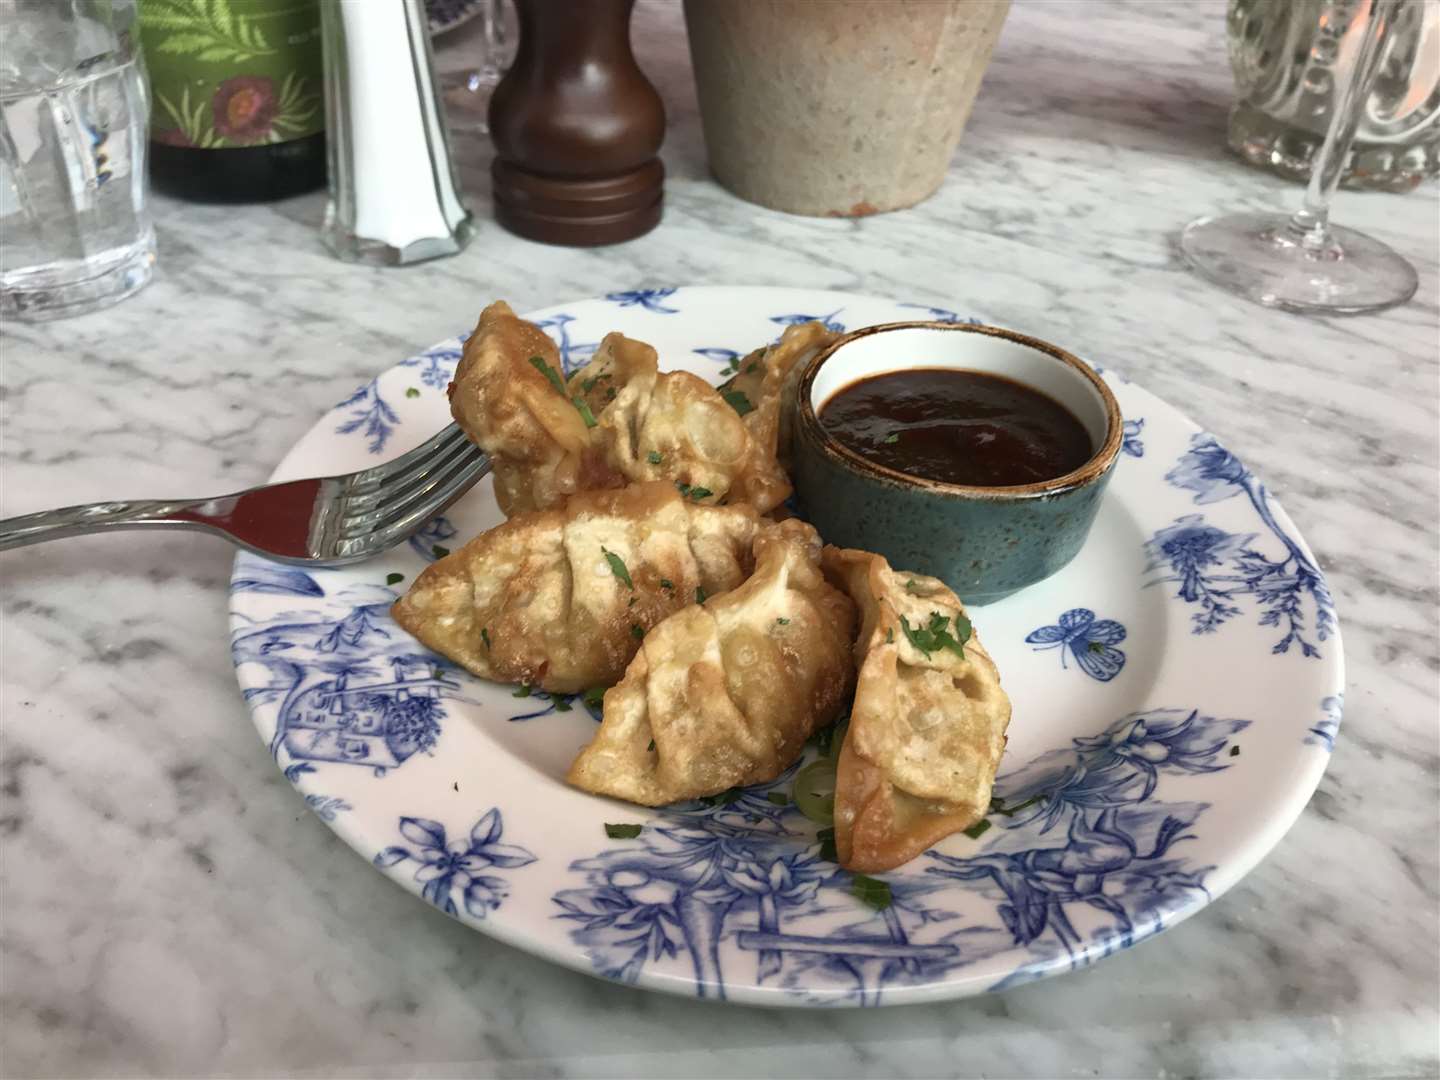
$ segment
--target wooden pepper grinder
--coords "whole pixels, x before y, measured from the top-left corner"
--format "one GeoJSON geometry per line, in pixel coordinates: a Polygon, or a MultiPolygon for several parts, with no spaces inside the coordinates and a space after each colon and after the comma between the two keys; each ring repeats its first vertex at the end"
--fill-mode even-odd
{"type": "Polygon", "coordinates": [[[637,65],[629,43],[629,22],[634,0],[515,0],[521,33],[515,62],[494,91],[489,108],[489,125],[496,152],[492,167],[495,216],[502,226],[519,235],[546,243],[577,246],[611,244],[643,235],[659,223],[662,212],[664,167],[656,155],[664,136],[664,106],[656,90],[637,65]]]}

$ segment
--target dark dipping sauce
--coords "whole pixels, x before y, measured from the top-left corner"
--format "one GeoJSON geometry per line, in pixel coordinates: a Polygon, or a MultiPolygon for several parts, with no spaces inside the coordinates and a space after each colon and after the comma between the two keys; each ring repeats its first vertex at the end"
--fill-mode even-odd
{"type": "Polygon", "coordinates": [[[915,477],[959,485],[986,487],[1018,486],[1055,479],[1082,466],[1095,452],[1088,432],[1069,410],[1044,393],[1006,377],[971,370],[924,368],[888,372],[854,382],[832,395],[818,417],[823,428],[847,448],[871,462],[915,477]]]}

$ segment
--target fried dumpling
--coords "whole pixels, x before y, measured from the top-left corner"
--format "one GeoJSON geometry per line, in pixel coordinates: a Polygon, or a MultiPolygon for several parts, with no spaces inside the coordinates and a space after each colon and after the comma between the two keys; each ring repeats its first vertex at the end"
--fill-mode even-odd
{"type": "MultiPolygon", "coordinates": [[[[616,332],[606,336],[588,363],[565,380],[556,347],[538,327],[517,317],[503,301],[488,306],[468,342],[450,389],[452,414],[467,436],[492,457],[497,500],[507,516],[531,510],[555,508],[577,491],[620,487],[627,483],[665,479],[696,503],[747,503],[763,514],[784,500],[790,490],[789,479],[774,459],[774,435],[742,413],[750,409],[748,398],[728,399],[701,378],[686,372],[660,372],[654,348],[616,332]]],[[[756,371],[770,370],[757,362],[756,371]]]]}
{"type": "Polygon", "coordinates": [[[852,651],[855,606],[844,593],[827,583],[819,568],[820,540],[809,524],[791,520],[764,526],[754,540],[755,572],[739,587],[673,614],[649,632],[621,681],[605,694],[602,726],[570,767],[566,780],[583,790],[654,806],[774,779],[799,756],[809,735],[834,721],[849,697],[854,678],[852,651]]]}
{"type": "Polygon", "coordinates": [[[744,413],[744,422],[750,437],[749,455],[732,489],[732,501],[744,501],[765,511],[785,501],[792,489],[787,473],[791,425],[793,421],[795,387],[809,360],[839,336],[817,321],[789,326],[775,344],[753,351],[739,362],[737,374],[720,388],[726,400],[744,413]]]}
{"type": "Polygon", "coordinates": [[[557,506],[574,492],[622,486],[624,478],[605,465],[582,411],[558,389],[563,371],[556,346],[539,327],[518,317],[503,300],[486,307],[465,346],[449,391],[453,418],[465,433],[491,457],[497,502],[507,515],[557,506]]]}
{"type": "MultiPolygon", "coordinates": [[[[583,399],[599,418],[592,435],[607,467],[633,481],[668,479],[695,502],[718,502],[730,494],[735,479],[751,459],[751,438],[741,417],[711,384],[688,372],[660,372],[654,348],[613,333],[605,338],[590,362],[571,377],[568,390],[583,399]]],[[[774,504],[755,506],[762,513],[774,504]]]]}
{"type": "Polygon", "coordinates": [[[908,861],[944,837],[971,826],[986,814],[1011,712],[995,666],[970,626],[961,602],[943,583],[930,577],[894,571],[880,555],[826,547],[824,571],[845,588],[861,610],[862,626],[854,649],[859,672],[850,722],[839,758],[835,794],[835,841],[839,862],[848,869],[868,873],[889,870],[908,861]]]}
{"type": "Polygon", "coordinates": [[[523,513],[482,534],[424,570],[392,609],[396,621],[424,644],[481,677],[567,693],[615,683],[640,646],[641,638],[665,617],[695,602],[696,595],[720,593],[741,584],[753,565],[751,548],[761,522],[751,508],[699,506],[684,500],[669,482],[572,495],[560,509],[523,513]]]}

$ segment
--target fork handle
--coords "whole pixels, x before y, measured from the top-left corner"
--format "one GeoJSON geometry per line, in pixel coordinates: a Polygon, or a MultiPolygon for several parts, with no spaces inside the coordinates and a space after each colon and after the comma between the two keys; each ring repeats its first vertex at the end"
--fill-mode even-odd
{"type": "Polygon", "coordinates": [[[198,529],[210,528],[203,518],[221,509],[227,498],[219,499],[166,501],[156,500],[110,501],[67,507],[0,520],[0,551],[63,538],[110,530],[162,527],[198,529]]]}

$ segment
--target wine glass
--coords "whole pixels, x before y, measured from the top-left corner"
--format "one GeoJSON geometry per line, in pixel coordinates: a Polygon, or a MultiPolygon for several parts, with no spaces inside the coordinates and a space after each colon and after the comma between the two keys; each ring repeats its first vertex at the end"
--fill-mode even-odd
{"type": "Polygon", "coordinates": [[[447,37],[440,80],[450,131],[457,135],[487,134],[488,130],[488,108],[490,97],[513,58],[515,35],[507,20],[508,11],[505,0],[479,0],[474,17],[469,19],[455,31],[453,44],[447,37]],[[447,70],[453,60],[462,58],[458,69],[447,70]]]}
{"type": "Polygon", "coordinates": [[[1418,277],[1410,263],[1381,241],[1354,230],[1329,224],[1329,207],[1381,60],[1385,40],[1403,0],[1355,0],[1348,28],[1337,28],[1337,37],[1356,35],[1362,38],[1349,63],[1337,62],[1334,106],[1325,140],[1316,158],[1302,208],[1293,215],[1271,212],[1241,213],[1197,219],[1184,229],[1179,244],[1190,265],[1207,279],[1255,302],[1292,311],[1325,314],[1356,314],[1380,310],[1409,301],[1417,289],[1418,277]]]}

